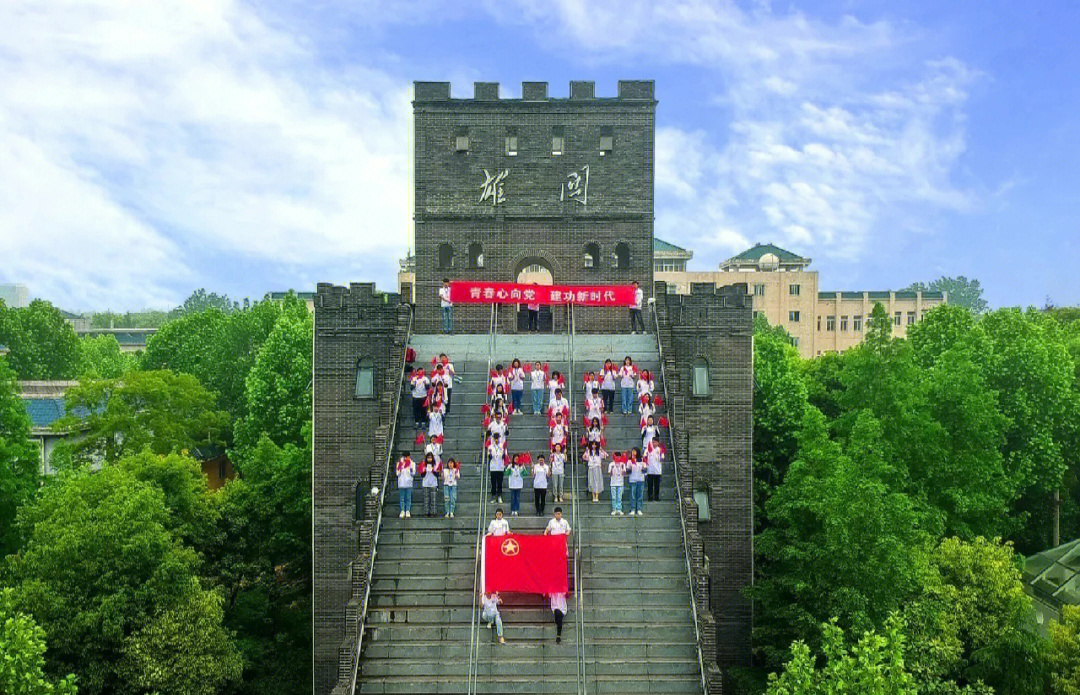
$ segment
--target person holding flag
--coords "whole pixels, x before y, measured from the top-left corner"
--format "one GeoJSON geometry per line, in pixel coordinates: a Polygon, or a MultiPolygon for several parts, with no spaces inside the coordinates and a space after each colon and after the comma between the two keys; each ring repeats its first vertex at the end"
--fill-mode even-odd
{"type": "Polygon", "coordinates": [[[524,478],[527,474],[527,467],[522,458],[522,454],[514,456],[510,466],[506,469],[507,483],[510,493],[510,516],[519,516],[521,494],[523,487],[524,478]]]}
{"type": "Polygon", "coordinates": [[[542,367],[541,362],[537,361],[533,366],[530,372],[530,386],[533,406],[532,411],[534,415],[543,413],[543,404],[546,386],[546,374],[542,367]]]}
{"type": "Polygon", "coordinates": [[[660,498],[660,487],[662,475],[662,464],[664,457],[664,447],[655,439],[645,447],[645,458],[647,465],[646,485],[647,487],[647,499],[651,501],[658,501],[660,498]]]}
{"type": "Polygon", "coordinates": [[[501,496],[502,492],[504,473],[507,463],[507,455],[504,443],[499,433],[491,434],[487,448],[489,460],[489,470],[492,496],[499,504],[504,503],[501,496]]]}
{"type": "Polygon", "coordinates": [[[635,447],[631,451],[627,466],[631,500],[630,505],[630,515],[642,516],[644,505],[643,501],[647,464],[642,460],[640,450],[635,447]]]}
{"type": "Polygon", "coordinates": [[[537,456],[537,462],[533,465],[532,469],[534,496],[534,506],[537,516],[543,516],[546,505],[546,499],[550,469],[543,454],[537,456]]]}
{"type": "Polygon", "coordinates": [[[623,516],[622,505],[622,499],[624,488],[624,479],[626,471],[626,462],[625,455],[617,453],[611,462],[608,466],[608,470],[610,477],[612,516],[623,516]]]}
{"type": "Polygon", "coordinates": [[[600,386],[603,399],[605,412],[614,412],[614,408],[617,370],[611,359],[606,359],[600,375],[600,386]]]}
{"type": "Polygon", "coordinates": [[[621,392],[622,410],[623,414],[631,414],[633,410],[634,397],[636,385],[636,381],[637,369],[634,365],[631,357],[628,354],[624,359],[623,364],[619,370],[621,392]]]}
{"type": "Polygon", "coordinates": [[[599,502],[599,496],[603,491],[603,460],[608,457],[607,452],[602,449],[599,441],[591,441],[583,457],[587,465],[587,470],[588,488],[591,494],[593,503],[599,502]]]}
{"type": "Polygon", "coordinates": [[[508,376],[511,393],[511,400],[512,406],[510,411],[514,414],[520,414],[521,410],[521,405],[524,389],[525,372],[518,358],[514,358],[508,372],[508,376]]]}
{"type": "Polygon", "coordinates": [[[416,464],[412,460],[408,452],[402,451],[395,467],[399,496],[399,503],[400,509],[399,518],[411,518],[411,507],[413,487],[413,480],[416,473],[416,464]]]}
{"type": "Polygon", "coordinates": [[[558,444],[553,447],[550,464],[551,468],[552,495],[555,502],[563,502],[563,495],[565,472],[566,456],[563,446],[558,444]]]}
{"type": "Polygon", "coordinates": [[[455,518],[457,496],[457,488],[461,473],[460,464],[453,458],[449,458],[442,471],[445,514],[445,518],[455,518]]]}
{"type": "Polygon", "coordinates": [[[500,508],[495,510],[495,518],[489,524],[485,535],[490,536],[503,536],[510,533],[508,521],[503,518],[503,510],[500,508]]]}
{"type": "Polygon", "coordinates": [[[439,484],[442,468],[432,453],[427,453],[419,471],[422,476],[422,486],[424,493],[424,512],[427,517],[437,517],[437,499],[439,484]]]}

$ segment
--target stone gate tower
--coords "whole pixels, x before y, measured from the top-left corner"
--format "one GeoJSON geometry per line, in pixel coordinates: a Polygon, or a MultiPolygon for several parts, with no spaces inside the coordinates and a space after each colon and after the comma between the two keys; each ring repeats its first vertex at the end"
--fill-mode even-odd
{"type": "MultiPolygon", "coordinates": [[[[477,82],[472,99],[452,98],[448,82],[416,82],[414,90],[415,222],[417,331],[439,331],[437,290],[443,278],[514,282],[522,271],[539,266],[549,272],[555,284],[627,284],[637,279],[648,297],[652,290],[653,184],[656,99],[653,81],[619,81],[617,97],[597,98],[593,81],[571,82],[569,98],[550,98],[546,82],[523,82],[521,98],[500,99],[498,83],[477,82]]],[[[624,313],[578,307],[579,329],[596,333],[625,328],[624,313]]],[[[454,327],[459,331],[487,331],[489,309],[485,306],[456,306],[454,327]]],[[[512,312],[502,313],[500,330],[513,331],[516,325],[512,312]]],[[[557,328],[564,317],[557,310],[553,317],[557,328]]]]}

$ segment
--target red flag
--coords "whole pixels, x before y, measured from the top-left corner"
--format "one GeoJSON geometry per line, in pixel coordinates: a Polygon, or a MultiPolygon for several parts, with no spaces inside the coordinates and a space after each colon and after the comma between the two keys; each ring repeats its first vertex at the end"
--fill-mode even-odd
{"type": "Polygon", "coordinates": [[[415,445],[423,445],[425,442],[425,436],[422,431],[417,433],[415,440],[415,445]]]}
{"type": "Polygon", "coordinates": [[[661,416],[658,423],[660,427],[665,428],[669,427],[669,422],[667,418],[665,416],[661,416]]]}
{"type": "Polygon", "coordinates": [[[663,406],[663,401],[661,397],[660,396],[656,396],[653,401],[655,406],[659,408],[663,406]]]}
{"type": "Polygon", "coordinates": [[[444,443],[444,435],[440,434],[435,438],[437,443],[441,445],[444,443]]]}
{"type": "Polygon", "coordinates": [[[543,371],[546,373],[549,371],[549,364],[545,362],[542,366],[543,371]]]}
{"type": "Polygon", "coordinates": [[[605,412],[602,416],[601,421],[604,426],[607,426],[609,423],[609,419],[605,412]]]}
{"type": "Polygon", "coordinates": [[[524,371],[527,373],[531,373],[532,367],[532,363],[526,363],[524,366],[524,371]]]}
{"type": "Polygon", "coordinates": [[[436,366],[437,362],[437,357],[433,357],[431,360],[431,364],[433,367],[436,366]]]}
{"type": "Polygon", "coordinates": [[[514,592],[543,594],[568,593],[566,535],[533,535],[510,534],[486,537],[484,549],[484,592],[514,592]]]}
{"type": "Polygon", "coordinates": [[[484,404],[481,406],[481,410],[482,414],[487,415],[490,411],[490,407],[488,404],[484,404]]]}

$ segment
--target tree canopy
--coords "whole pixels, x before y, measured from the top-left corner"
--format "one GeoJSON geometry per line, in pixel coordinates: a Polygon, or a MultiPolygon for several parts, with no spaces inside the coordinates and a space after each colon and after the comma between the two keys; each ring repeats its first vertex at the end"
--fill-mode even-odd
{"type": "Polygon", "coordinates": [[[8,362],[20,380],[72,379],[77,376],[81,356],[78,339],[71,325],[66,322],[63,313],[44,300],[33,300],[27,308],[7,308],[0,302],[0,345],[5,345],[9,348],[8,362]]]}

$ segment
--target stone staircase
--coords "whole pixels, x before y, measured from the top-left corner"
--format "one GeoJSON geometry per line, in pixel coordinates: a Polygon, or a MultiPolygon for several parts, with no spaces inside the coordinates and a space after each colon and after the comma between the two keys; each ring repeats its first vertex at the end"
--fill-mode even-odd
{"type": "MultiPolygon", "coordinates": [[[[421,490],[415,491],[412,519],[400,519],[395,485],[387,492],[373,578],[358,693],[467,693],[474,608],[474,574],[477,533],[501,505],[514,532],[541,533],[556,504],[549,495],[545,517],[535,517],[530,483],[522,493],[521,516],[509,517],[509,494],[500,506],[481,499],[481,405],[485,402],[489,338],[483,335],[414,335],[412,341],[420,365],[444,351],[453,359],[458,374],[451,411],[445,423],[444,458],[453,456],[462,462],[456,519],[423,518],[421,490]]],[[[611,517],[607,490],[596,505],[589,500],[583,467],[572,462],[565,481],[568,497],[574,476],[578,492],[577,517],[569,500],[560,505],[580,539],[585,691],[601,693],[701,693],[700,677],[672,468],[666,464],[661,502],[646,503],[645,517],[611,517]]],[[[507,644],[497,644],[491,630],[480,624],[474,689],[480,693],[575,693],[580,689],[577,601],[571,596],[561,644],[555,644],[555,627],[546,601],[538,596],[506,596],[502,611],[507,644]]],[[[580,422],[582,407],[581,373],[599,367],[607,356],[620,361],[626,354],[655,373],[659,364],[655,340],[650,336],[576,336],[574,373],[570,375],[566,335],[499,335],[492,364],[539,360],[564,373],[574,391],[575,421],[580,422]]],[[[522,415],[512,417],[508,440],[510,453],[547,451],[547,418],[532,414],[527,384],[522,415]]],[[[636,416],[612,415],[607,431],[608,451],[624,450],[640,443],[636,416]]],[[[399,417],[396,450],[416,451],[409,399],[405,397],[399,417]]]]}

